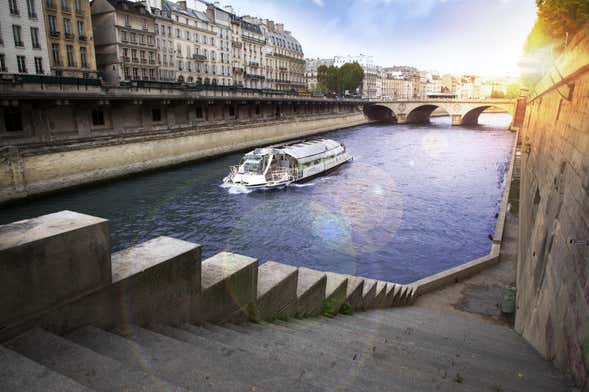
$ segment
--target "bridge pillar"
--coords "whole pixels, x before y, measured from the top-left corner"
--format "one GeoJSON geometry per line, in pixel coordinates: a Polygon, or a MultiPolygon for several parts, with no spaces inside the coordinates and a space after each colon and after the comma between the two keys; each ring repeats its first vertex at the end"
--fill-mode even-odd
{"type": "Polygon", "coordinates": [[[397,122],[399,124],[406,124],[407,122],[407,114],[396,114],[397,122]]]}
{"type": "Polygon", "coordinates": [[[458,114],[452,114],[451,117],[452,121],[452,125],[454,126],[458,126],[462,125],[462,115],[458,114]]]}

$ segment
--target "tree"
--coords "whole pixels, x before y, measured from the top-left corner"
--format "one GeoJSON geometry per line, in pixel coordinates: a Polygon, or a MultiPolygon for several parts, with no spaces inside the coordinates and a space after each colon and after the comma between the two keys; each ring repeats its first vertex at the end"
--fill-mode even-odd
{"type": "Polygon", "coordinates": [[[327,93],[334,93],[342,96],[347,91],[354,91],[361,85],[364,78],[364,72],[361,66],[357,63],[347,63],[340,67],[322,65],[318,69],[318,74],[317,78],[320,91],[327,93]]]}
{"type": "Polygon", "coordinates": [[[554,55],[562,51],[570,39],[581,29],[583,25],[589,22],[589,0],[536,0],[538,10],[537,19],[528,37],[524,49],[526,64],[539,64],[535,67],[533,66],[522,74],[522,79],[527,86],[531,86],[542,77],[546,67],[545,63],[554,55]]]}

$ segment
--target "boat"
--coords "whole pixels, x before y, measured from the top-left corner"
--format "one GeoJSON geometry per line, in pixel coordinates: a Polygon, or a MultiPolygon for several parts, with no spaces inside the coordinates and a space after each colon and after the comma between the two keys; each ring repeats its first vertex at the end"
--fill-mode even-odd
{"type": "Polygon", "coordinates": [[[324,138],[317,139],[299,140],[256,149],[244,155],[239,165],[230,167],[230,174],[223,179],[224,184],[240,185],[252,189],[260,188],[269,189],[286,186],[292,183],[304,181],[333,169],[353,159],[343,144],[333,140],[324,138]]]}

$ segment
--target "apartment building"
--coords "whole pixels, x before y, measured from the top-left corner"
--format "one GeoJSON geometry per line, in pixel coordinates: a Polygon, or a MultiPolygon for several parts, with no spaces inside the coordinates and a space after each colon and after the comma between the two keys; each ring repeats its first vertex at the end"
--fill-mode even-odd
{"type": "Polygon", "coordinates": [[[159,80],[155,26],[155,18],[147,7],[142,3],[123,0],[92,0],[91,7],[97,66],[105,82],[116,85],[123,81],[138,80],[159,80]]]}
{"type": "Polygon", "coordinates": [[[56,76],[73,77],[97,77],[97,72],[90,6],[88,0],[37,0],[43,2],[43,10],[46,27],[46,40],[49,53],[49,58],[51,73],[56,76]]]}
{"type": "Polygon", "coordinates": [[[174,46],[173,32],[175,28],[171,11],[167,6],[165,9],[159,1],[159,7],[152,7],[151,11],[155,19],[154,31],[156,36],[156,42],[157,60],[159,67],[158,72],[159,80],[167,82],[175,82],[176,78],[175,45],[174,46]]]}
{"type": "Polygon", "coordinates": [[[8,0],[8,10],[0,14],[0,73],[19,74],[49,74],[49,64],[48,51],[42,5],[42,0],[8,0]]]}
{"type": "Polygon", "coordinates": [[[299,42],[292,36],[291,32],[285,30],[283,24],[269,20],[265,20],[262,27],[267,43],[271,50],[267,50],[266,57],[266,79],[269,83],[269,87],[280,90],[300,90],[304,89],[306,85],[305,76],[305,63],[303,50],[299,42]]]}

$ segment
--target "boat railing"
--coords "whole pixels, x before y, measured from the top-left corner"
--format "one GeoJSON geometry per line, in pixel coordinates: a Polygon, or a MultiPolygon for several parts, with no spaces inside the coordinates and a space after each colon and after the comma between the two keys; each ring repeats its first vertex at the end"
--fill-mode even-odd
{"type": "Polygon", "coordinates": [[[279,168],[281,169],[276,169],[269,172],[268,181],[271,182],[277,182],[290,181],[291,179],[291,174],[289,169],[287,168],[279,168]]]}

